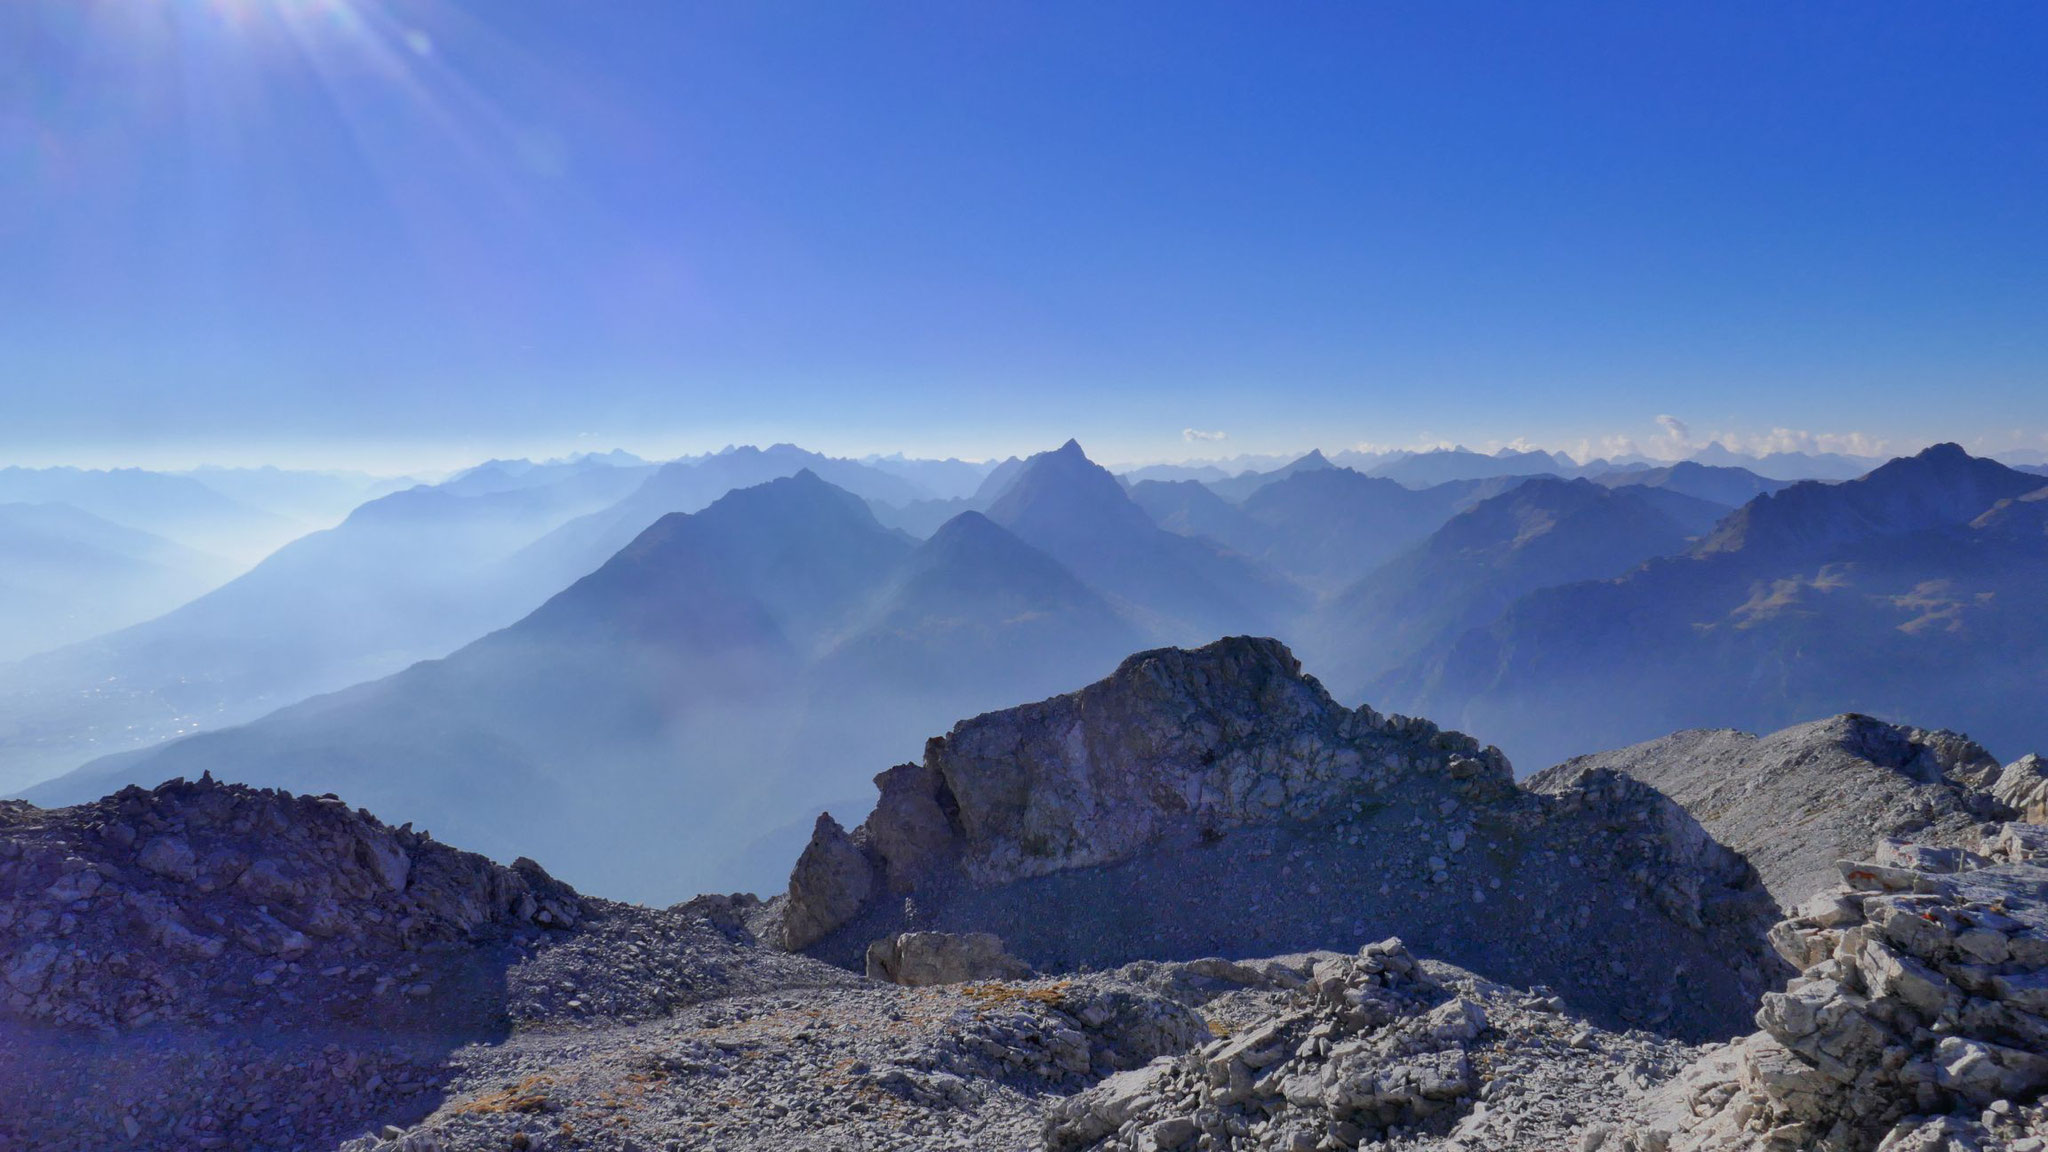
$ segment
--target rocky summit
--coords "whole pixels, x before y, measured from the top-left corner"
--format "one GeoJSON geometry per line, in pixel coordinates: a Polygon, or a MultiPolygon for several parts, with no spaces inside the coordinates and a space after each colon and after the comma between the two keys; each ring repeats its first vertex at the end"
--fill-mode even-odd
{"type": "Polygon", "coordinates": [[[1503,982],[1551,985],[1588,1016],[1616,1027],[1647,1024],[1699,1039],[1743,1030],[1756,997],[1778,972],[1761,939],[1775,913],[1754,871],[1668,798],[1621,774],[1591,770],[1554,795],[1519,789],[1499,752],[1420,720],[1342,708],[1277,641],[1233,637],[1196,650],[1165,649],[1133,655],[1110,677],[1076,693],[966,721],[927,745],[924,761],[883,772],[874,814],[850,833],[825,816],[794,871],[788,893],[769,906],[766,933],[785,947],[856,967],[874,940],[913,930],[995,933],[1023,960],[1045,969],[1360,945],[1395,933],[1431,954],[1503,982]],[[1645,935],[1656,940],[1662,963],[1648,966],[1629,959],[1645,935]]]}
{"type": "Polygon", "coordinates": [[[703,897],[660,910],[579,894],[524,859],[507,867],[324,797],[183,779],[66,809],[0,806],[0,1150],[94,1150],[952,1152],[2044,1152],[2048,1138],[2048,768],[2031,755],[2003,767],[1964,737],[1843,716],[1760,738],[1700,732],[1561,765],[1522,787],[1499,752],[1425,721],[1338,706],[1277,641],[1234,637],[1197,649],[1144,651],[1083,691],[961,722],[912,763],[881,773],[875,811],[852,831],[822,816],[780,895],[703,897]]]}

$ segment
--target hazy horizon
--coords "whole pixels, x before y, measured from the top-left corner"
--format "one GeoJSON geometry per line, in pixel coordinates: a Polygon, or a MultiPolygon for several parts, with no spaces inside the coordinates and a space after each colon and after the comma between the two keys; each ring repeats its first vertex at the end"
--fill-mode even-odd
{"type": "Polygon", "coordinates": [[[896,445],[766,436],[752,440],[710,438],[683,442],[665,438],[512,442],[410,449],[388,445],[328,446],[321,449],[261,448],[200,454],[169,447],[149,452],[68,455],[58,452],[0,455],[0,468],[139,469],[164,472],[273,467],[286,470],[360,473],[367,479],[413,478],[432,483],[492,460],[559,461],[622,450],[654,463],[715,454],[738,447],[764,448],[785,443],[826,456],[856,460],[896,456],[916,460],[956,459],[979,465],[1026,457],[1074,438],[1112,472],[1158,465],[1229,465],[1256,460],[1293,459],[1311,452],[1422,453],[1456,448],[1491,455],[1506,451],[1562,452],[1581,464],[1597,459],[1639,458],[1665,462],[1683,461],[1716,444],[1739,455],[1761,457],[1775,453],[1835,454],[1872,460],[1905,456],[1948,439],[1973,453],[2021,465],[2048,462],[2048,436],[1979,436],[1962,439],[1931,437],[1882,440],[1856,434],[1822,434],[1779,428],[1760,433],[1696,432],[1668,418],[1647,425],[1654,433],[1638,437],[1620,433],[1550,442],[1450,437],[1393,442],[1328,443],[1306,439],[1242,442],[1208,433],[1184,437],[1184,451],[1117,455],[1117,440],[1075,433],[1046,440],[1015,438],[979,453],[929,443],[920,451],[896,445]]]}

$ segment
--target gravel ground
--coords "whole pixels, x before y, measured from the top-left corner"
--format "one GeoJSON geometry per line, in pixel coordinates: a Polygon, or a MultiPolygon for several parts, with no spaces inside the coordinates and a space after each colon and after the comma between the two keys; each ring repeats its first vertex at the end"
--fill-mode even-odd
{"type": "MultiPolygon", "coordinates": [[[[1307,1027],[1318,1013],[1313,974],[1344,956],[1315,952],[1248,962],[1138,963],[1111,972],[919,989],[867,982],[732,995],[686,1007],[669,1019],[616,1026],[558,1021],[522,1029],[504,1044],[465,1047],[449,1060],[451,1079],[441,1106],[415,1126],[346,1143],[343,1152],[480,1152],[499,1149],[732,1150],[999,1152],[1043,1148],[1056,1117],[1127,1079],[1199,1069],[1207,1051],[1276,1021],[1307,1027]]],[[[1387,1035],[1458,998],[1480,1005],[1491,1023],[1458,1049],[1472,1071],[1468,1085],[1427,1121],[1385,1132],[1363,1148],[1467,1152],[1572,1148],[1636,1114],[1641,1093],[1668,1080],[1700,1050],[1646,1032],[1608,1033],[1562,1013],[1554,996],[1496,985],[1465,970],[1431,962],[1418,965],[1398,1017],[1379,1026],[1387,1035]]],[[[1055,1148],[1168,1148],[1142,1133],[1180,1107],[1168,1099],[1117,1138],[1091,1142],[1054,1139],[1055,1148]]],[[[1237,1148],[1294,1148],[1277,1140],[1304,1112],[1237,1148]]]]}

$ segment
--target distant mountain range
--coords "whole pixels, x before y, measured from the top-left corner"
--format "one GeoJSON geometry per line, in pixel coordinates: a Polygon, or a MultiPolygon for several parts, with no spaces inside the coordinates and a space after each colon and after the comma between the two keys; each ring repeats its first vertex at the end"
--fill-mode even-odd
{"type": "Polygon", "coordinates": [[[1785,452],[1756,456],[1733,452],[1715,441],[1681,461],[1661,461],[1639,456],[1579,461],[1562,452],[1504,449],[1488,454],[1461,447],[1422,450],[1313,452],[1301,457],[1240,456],[1230,460],[1136,467],[1120,473],[1127,482],[1194,480],[1212,486],[1229,501],[1240,501],[1261,485],[1305,467],[1343,467],[1419,489],[1453,481],[1541,475],[1593,478],[1690,466],[1739,470],[1780,485],[1803,479],[1840,480],[1854,478],[1883,462],[1883,458],[1785,452]]]}
{"type": "Polygon", "coordinates": [[[1519,597],[1539,589],[1582,580],[1618,576],[1652,558],[1680,551],[1710,529],[1729,508],[1660,487],[1632,486],[1608,488],[1583,479],[1563,480],[1545,476],[1532,478],[1461,511],[1423,541],[1387,562],[1331,599],[1302,639],[1309,663],[1345,697],[1364,696],[1379,677],[1442,649],[1468,630],[1489,623],[1519,597]]]}
{"type": "MultiPolygon", "coordinates": [[[[0,788],[19,786],[102,755],[251,719],[273,709],[437,657],[517,619],[601,564],[665,514],[700,510],[727,492],[809,468],[833,476],[873,498],[916,499],[924,488],[864,465],[777,444],[767,449],[744,447],[658,466],[621,451],[551,461],[491,460],[430,486],[418,486],[365,503],[336,527],[295,540],[239,578],[194,601],[232,570],[195,586],[189,579],[152,583],[157,599],[100,627],[21,632],[11,656],[40,653],[24,664],[0,667],[0,788]]],[[[190,480],[153,473],[24,473],[46,484],[135,488],[164,503],[181,496],[197,508],[241,507],[190,480]]],[[[260,490],[268,480],[290,490],[310,484],[298,474],[214,469],[198,474],[260,490]]]]}
{"type": "MultiPolygon", "coordinates": [[[[1149,635],[1055,560],[979,513],[967,513],[921,544],[878,523],[862,500],[806,471],[726,495],[700,513],[667,515],[599,568],[515,624],[433,662],[277,712],[254,723],[91,764],[32,793],[59,800],[118,781],[213,772],[219,777],[301,788],[344,788],[432,827],[516,856],[543,844],[571,875],[600,878],[619,891],[651,898],[684,888],[767,833],[862,788],[874,763],[910,753],[939,716],[986,710],[1022,690],[1042,695],[1104,673],[1149,635]]],[[[1060,500],[1076,462],[1057,453],[1035,459],[1020,481],[1035,496],[1019,502],[1020,523],[1041,500],[1060,500]]],[[[1190,552],[1200,546],[1162,532],[1141,517],[1118,528],[1145,546],[1190,552]]]]}
{"type": "Polygon", "coordinates": [[[2048,480],[1942,446],[1842,483],[1786,483],[1735,465],[1627,463],[1554,474],[1569,458],[1447,452],[1365,461],[1377,476],[1320,453],[1225,477],[1119,480],[1072,443],[997,465],[827,458],[788,445],[737,449],[657,466],[629,457],[491,464],[366,504],[335,529],[299,540],[241,578],[159,619],[0,670],[0,780],[16,786],[78,768],[29,792],[47,803],[198,772],[314,792],[335,790],[504,856],[545,854],[576,881],[652,900],[707,886],[757,886],[802,843],[819,808],[862,797],[871,766],[913,756],[924,735],[956,717],[1086,684],[1134,649],[1245,633],[1282,637],[1344,702],[1443,719],[1502,747],[1527,771],[1583,748],[1618,745],[1686,726],[1774,728],[1805,717],[1860,710],[1896,720],[1960,719],[1992,747],[2039,745],[2048,642],[2048,480]],[[1496,469],[1415,488],[1431,476],[1496,469]]]}
{"type": "Polygon", "coordinates": [[[599,469],[539,486],[469,495],[437,487],[417,487],[369,502],[336,527],[296,539],[249,571],[203,596],[140,624],[0,668],[0,786],[17,786],[100,755],[254,717],[315,693],[340,688],[445,652],[532,609],[547,593],[528,594],[504,578],[501,565],[521,547],[574,515],[617,501],[634,485],[634,476],[599,469]]]}
{"type": "Polygon", "coordinates": [[[1677,728],[1720,726],[1767,731],[1815,714],[1856,711],[1904,721],[1942,714],[1994,749],[2037,745],[2048,706],[2048,489],[2040,478],[1942,444],[1839,485],[1805,482],[1751,501],[1690,550],[1651,562],[1615,579],[1567,584],[1531,592],[1506,608],[1499,617],[1367,687],[1375,698],[1486,734],[1532,768],[1578,747],[1626,744],[1677,728]]]}
{"type": "Polygon", "coordinates": [[[115,524],[170,540],[195,550],[232,559],[253,560],[305,530],[302,523],[232,498],[192,477],[138,469],[93,470],[64,467],[39,469],[0,467],[0,503],[60,503],[115,524]]]}

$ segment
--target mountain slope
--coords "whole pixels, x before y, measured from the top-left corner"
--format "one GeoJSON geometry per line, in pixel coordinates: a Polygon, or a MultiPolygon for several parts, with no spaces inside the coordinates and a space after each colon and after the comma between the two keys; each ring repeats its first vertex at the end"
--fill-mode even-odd
{"type": "Polygon", "coordinates": [[[39,469],[0,467],[0,503],[62,503],[123,526],[161,536],[196,550],[248,563],[304,531],[302,524],[231,499],[190,477],[138,469],[93,470],[64,467],[39,469]]]}
{"type": "Polygon", "coordinates": [[[1239,506],[1245,517],[1263,532],[1263,548],[1245,550],[1316,591],[1330,593],[1346,587],[1383,562],[1424,538],[1464,508],[1523,483],[1523,476],[1453,481],[1418,490],[1343,468],[1303,471],[1261,488],[1239,506]]]}
{"type": "Polygon", "coordinates": [[[1620,574],[1655,556],[1679,552],[1698,530],[1697,517],[1680,518],[1665,510],[1663,496],[1690,502],[1688,497],[1636,488],[1605,489],[1589,481],[1536,477],[1460,512],[1419,545],[1386,563],[1336,597],[1320,614],[1306,650],[1341,696],[1361,695],[1378,676],[1491,620],[1516,599],[1538,588],[1620,574]]]}
{"type": "Polygon", "coordinates": [[[947,523],[912,552],[852,633],[832,647],[822,677],[883,694],[974,695],[990,706],[1002,699],[1047,694],[1111,667],[1141,640],[1138,631],[1067,569],[977,512],[967,512],[947,523]]]}
{"type": "Polygon", "coordinates": [[[156,619],[0,669],[0,789],[12,789],[99,756],[204,728],[240,722],[296,700],[394,671],[417,660],[439,655],[521,616],[555,589],[505,579],[498,565],[518,549],[570,517],[616,501],[633,482],[632,474],[593,469],[549,485],[468,497],[424,485],[365,504],[338,526],[294,541],[233,581],[156,619]]]}
{"type": "Polygon", "coordinates": [[[1709,466],[1690,461],[1682,461],[1671,465],[1650,469],[1611,472],[1595,478],[1596,482],[1609,487],[1638,486],[1663,489],[1737,508],[1758,496],[1789,487],[1789,482],[1767,478],[1740,467],[1709,466]]]}
{"type": "Polygon", "coordinates": [[[126,626],[165,612],[219,584],[233,574],[235,565],[152,534],[119,525],[65,504],[0,503],[0,660],[12,660],[126,626]]]}
{"type": "Polygon", "coordinates": [[[1260,526],[1250,520],[1233,504],[1222,497],[1209,485],[1193,479],[1175,480],[1142,480],[1130,485],[1129,495],[1159,527],[1182,536],[1204,536],[1254,556],[1264,550],[1260,526]]]}
{"type": "Polygon", "coordinates": [[[1313,451],[1276,469],[1265,472],[1247,472],[1228,478],[1207,481],[1208,486],[1220,496],[1232,503],[1240,503],[1269,484],[1287,479],[1299,473],[1326,470],[1336,467],[1318,450],[1313,451]]]}
{"type": "Polygon", "coordinates": [[[1678,732],[1647,743],[1572,759],[1531,779],[1530,788],[1552,790],[1588,768],[1621,771],[1665,793],[1693,813],[1712,836],[1750,859],[1781,907],[1790,910],[1841,882],[1838,860],[1866,858],[1880,838],[1910,833],[1915,842],[1961,844],[1985,821],[2010,818],[1984,789],[1999,773],[1999,765],[1980,747],[1957,734],[1898,727],[1853,713],[1803,724],[1761,737],[1728,729],[1678,732]]]}
{"type": "Polygon", "coordinates": [[[1061,449],[1033,456],[1010,488],[989,507],[987,517],[1062,563],[1157,638],[1209,637],[1250,627],[1268,631],[1303,607],[1304,596],[1284,580],[1212,543],[1175,535],[1158,527],[1125,492],[1114,476],[1088,459],[1076,442],[1069,440],[1061,449]]]}
{"type": "Polygon", "coordinates": [[[666,514],[699,512],[728,493],[808,471],[827,482],[875,502],[906,504],[918,498],[923,491],[909,480],[851,461],[827,457],[787,444],[775,444],[764,450],[747,445],[704,457],[682,460],[661,467],[617,502],[573,519],[531,544],[507,563],[506,570],[544,596],[593,571],[666,514]]]}
{"type": "Polygon", "coordinates": [[[1808,716],[1858,712],[1900,721],[1940,715],[1993,748],[2044,744],[2041,718],[2048,708],[2048,535],[2039,531],[2038,480],[1947,445],[1889,463],[1853,482],[1801,484],[1750,502],[1687,555],[1658,560],[1618,580],[1568,585],[1536,592],[1515,603],[1498,620],[1384,679],[1375,698],[1404,709],[1427,709],[1488,732],[1526,763],[1557,759],[1578,747],[1623,744],[1675,729],[1713,726],[1772,731],[1808,716]]]}
{"type": "Polygon", "coordinates": [[[522,619],[441,659],[276,712],[252,723],[92,765],[32,792],[58,802],[131,781],[200,775],[312,792],[341,790],[506,859],[544,851],[569,871],[634,896],[673,890],[680,868],[703,866],[744,839],[735,816],[777,798],[763,794],[793,760],[798,688],[807,656],[887,579],[912,546],[875,523],[860,500],[806,472],[727,496],[699,514],[666,516],[611,560],[522,619]]]}

